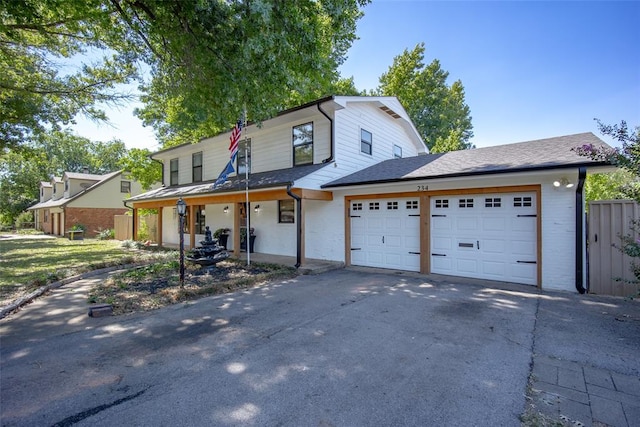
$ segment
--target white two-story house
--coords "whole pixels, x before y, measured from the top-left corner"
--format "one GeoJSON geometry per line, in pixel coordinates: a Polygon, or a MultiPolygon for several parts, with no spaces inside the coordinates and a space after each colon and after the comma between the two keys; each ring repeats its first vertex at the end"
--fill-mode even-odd
{"type": "Polygon", "coordinates": [[[231,229],[227,247],[238,255],[241,237],[248,224],[255,232],[254,252],[295,257],[299,266],[309,259],[331,260],[356,265],[506,281],[548,288],[584,291],[585,272],[583,183],[588,169],[609,167],[576,154],[572,149],[583,144],[605,144],[590,133],[442,154],[430,154],[406,112],[395,97],[367,97],[331,96],[285,111],[268,121],[244,127],[235,171],[222,186],[213,185],[229,160],[229,131],[197,142],[155,152],[151,157],[163,164],[163,187],[129,198],[126,203],[136,209],[158,209],[162,243],[176,245],[179,241],[179,219],[175,203],[181,198],[187,203],[185,246],[193,247],[204,238],[205,227],[231,229]]]}

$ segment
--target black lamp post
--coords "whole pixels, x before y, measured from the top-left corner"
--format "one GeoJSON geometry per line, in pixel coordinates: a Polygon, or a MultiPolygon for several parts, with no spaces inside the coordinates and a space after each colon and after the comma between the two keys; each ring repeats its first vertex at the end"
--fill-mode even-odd
{"type": "Polygon", "coordinates": [[[180,240],[179,247],[180,255],[179,253],[180,269],[180,273],[179,277],[180,283],[180,287],[184,287],[184,218],[186,211],[186,204],[182,198],[179,198],[176,205],[179,218],[179,230],[180,240]]]}

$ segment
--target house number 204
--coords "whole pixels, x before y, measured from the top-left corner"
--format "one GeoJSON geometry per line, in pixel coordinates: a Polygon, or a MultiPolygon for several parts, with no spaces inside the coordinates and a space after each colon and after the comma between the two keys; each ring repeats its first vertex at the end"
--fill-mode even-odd
{"type": "Polygon", "coordinates": [[[426,185],[418,185],[417,187],[417,191],[428,191],[428,186],[426,185]]]}

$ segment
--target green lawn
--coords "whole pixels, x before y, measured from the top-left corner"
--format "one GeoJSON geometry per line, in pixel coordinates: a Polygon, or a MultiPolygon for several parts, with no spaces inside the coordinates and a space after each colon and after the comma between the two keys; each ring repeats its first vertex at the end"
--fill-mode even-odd
{"type": "Polygon", "coordinates": [[[26,238],[16,240],[0,239],[0,306],[8,303],[16,298],[29,292],[46,283],[84,272],[113,265],[132,263],[158,257],[166,257],[167,253],[158,253],[141,250],[123,249],[119,241],[87,239],[74,241],[62,238],[48,239],[30,239],[26,238]]]}

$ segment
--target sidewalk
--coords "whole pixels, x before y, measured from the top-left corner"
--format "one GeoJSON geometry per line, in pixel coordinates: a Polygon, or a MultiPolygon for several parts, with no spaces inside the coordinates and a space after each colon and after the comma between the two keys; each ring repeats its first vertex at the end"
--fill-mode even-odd
{"type": "Polygon", "coordinates": [[[538,409],[547,415],[560,418],[577,425],[576,420],[583,425],[595,425],[599,422],[605,425],[631,427],[640,425],[640,380],[632,375],[626,375],[575,362],[560,360],[538,355],[534,360],[533,371],[533,390],[538,409]]]}
{"type": "Polygon", "coordinates": [[[572,294],[546,293],[540,297],[536,321],[529,395],[536,410],[554,420],[564,421],[565,425],[582,426],[640,427],[640,301],[623,298],[572,294]]]}
{"type": "Polygon", "coordinates": [[[65,282],[48,290],[45,295],[40,296],[0,320],[0,333],[3,345],[9,345],[15,340],[41,341],[52,336],[58,336],[83,330],[92,329],[113,322],[113,317],[93,318],[88,316],[89,303],[88,297],[91,287],[123,269],[121,267],[108,269],[92,274],[88,273],[75,280],[65,282]]]}

